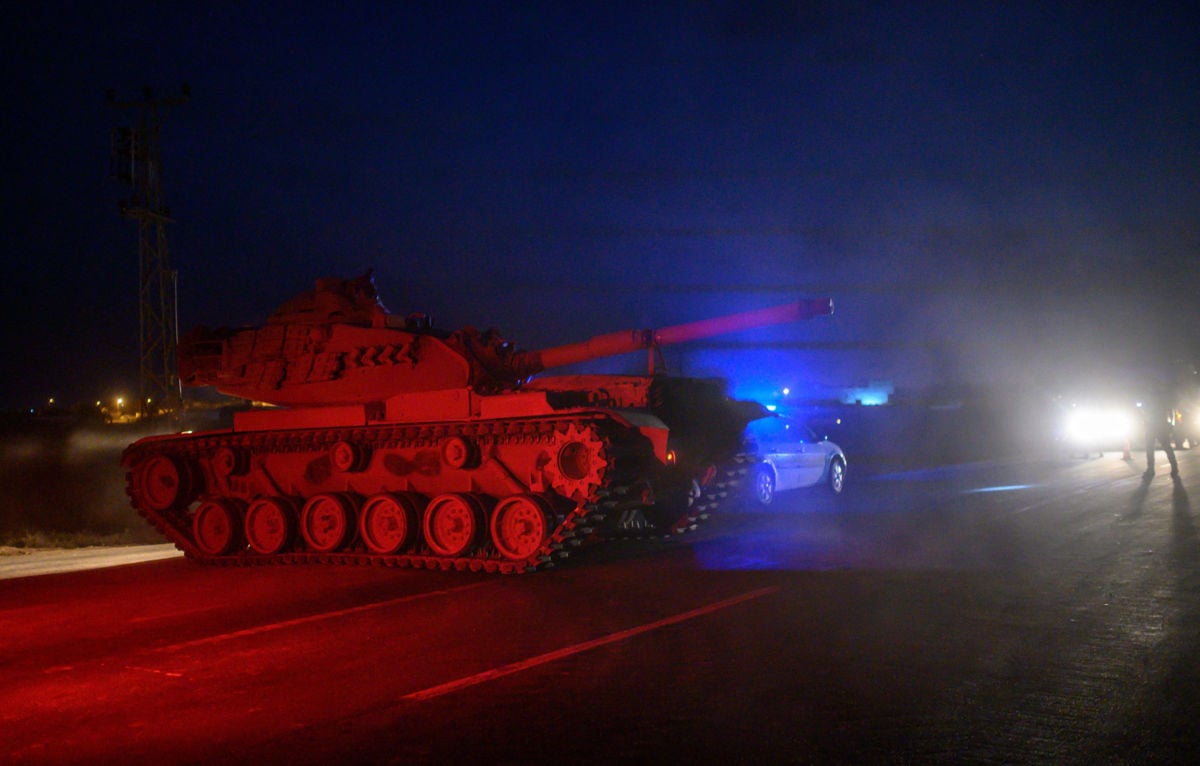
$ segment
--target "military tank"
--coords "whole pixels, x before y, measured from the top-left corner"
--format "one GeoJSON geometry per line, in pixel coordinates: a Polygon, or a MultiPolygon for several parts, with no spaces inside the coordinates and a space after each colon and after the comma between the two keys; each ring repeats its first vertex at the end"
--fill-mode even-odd
{"type": "Polygon", "coordinates": [[[382,306],[370,273],[354,279],[329,278],[278,308],[261,327],[194,330],[179,341],[179,377],[186,386],[209,386],[257,405],[234,413],[231,428],[145,437],[124,450],[128,494],[135,509],[194,561],[216,564],[324,563],[369,564],[509,573],[528,572],[553,565],[580,546],[618,537],[683,534],[716,509],[738,479],[737,454],[745,424],[765,413],[759,404],[731,399],[719,379],[673,377],[654,370],[658,347],[754,327],[832,314],[832,300],[818,299],[659,329],[621,331],[554,348],[524,352],[493,330],[439,330],[424,314],[394,315],[382,306]],[[570,375],[535,377],[544,370],[646,349],[651,367],[645,375],[570,375]]]}

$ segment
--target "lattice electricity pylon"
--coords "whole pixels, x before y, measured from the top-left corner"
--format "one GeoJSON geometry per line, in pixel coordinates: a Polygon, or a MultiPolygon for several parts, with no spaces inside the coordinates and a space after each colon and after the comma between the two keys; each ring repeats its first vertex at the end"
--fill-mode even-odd
{"type": "Polygon", "coordinates": [[[176,411],[182,403],[182,393],[177,368],[177,273],[171,269],[166,227],[172,220],[163,197],[160,169],[160,142],[161,128],[169,109],[190,100],[190,89],[185,85],[178,96],[157,99],[147,87],[141,100],[117,101],[112,90],[107,93],[108,104],[113,108],[136,111],[137,118],[135,126],[115,128],[112,133],[112,177],[131,185],[131,196],[120,202],[120,214],[136,221],[138,225],[139,277],[140,413],[144,416],[176,411]]]}

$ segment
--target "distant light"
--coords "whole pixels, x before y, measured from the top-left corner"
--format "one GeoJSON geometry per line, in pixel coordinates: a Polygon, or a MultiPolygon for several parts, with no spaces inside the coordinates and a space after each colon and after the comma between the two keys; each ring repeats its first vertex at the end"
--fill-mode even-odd
{"type": "Polygon", "coordinates": [[[786,387],[782,389],[782,394],[787,397],[790,393],[790,388],[786,387]]]}
{"type": "Polygon", "coordinates": [[[865,385],[846,389],[842,392],[842,403],[863,406],[880,406],[887,405],[894,392],[894,385],[888,381],[872,381],[865,385]]]}
{"type": "Polygon", "coordinates": [[[777,405],[771,404],[765,405],[766,409],[771,412],[775,412],[777,409],[777,405]]]}

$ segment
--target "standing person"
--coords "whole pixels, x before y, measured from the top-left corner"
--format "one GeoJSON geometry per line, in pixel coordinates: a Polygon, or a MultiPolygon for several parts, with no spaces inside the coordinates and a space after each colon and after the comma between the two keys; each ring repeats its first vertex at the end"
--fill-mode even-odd
{"type": "Polygon", "coordinates": [[[1142,404],[1142,413],[1145,430],[1147,469],[1143,475],[1144,480],[1155,476],[1155,440],[1157,439],[1166,454],[1172,470],[1170,475],[1174,478],[1179,476],[1177,460],[1172,446],[1173,438],[1174,404],[1165,385],[1155,380],[1148,391],[1146,399],[1142,404]]]}

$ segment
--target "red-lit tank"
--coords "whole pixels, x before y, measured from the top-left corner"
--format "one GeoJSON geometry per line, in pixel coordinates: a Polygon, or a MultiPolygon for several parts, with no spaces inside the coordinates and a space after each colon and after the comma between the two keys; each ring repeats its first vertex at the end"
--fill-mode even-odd
{"type": "Polygon", "coordinates": [[[661,329],[624,331],[541,351],[520,351],[493,331],[434,329],[424,316],[393,316],[382,307],[369,274],[354,280],[328,279],[278,309],[262,328],[195,330],[179,342],[179,374],[185,386],[213,386],[227,394],[277,406],[237,412],[231,429],[142,438],[123,455],[132,505],[191,558],[212,563],[367,563],[510,573],[527,572],[552,563],[578,545],[632,533],[680,534],[714,510],[737,477],[736,455],[745,423],[763,414],[758,404],[729,399],[723,381],[652,374],[532,377],[547,368],[750,328],[831,314],[831,300],[812,300],[661,329]]]}

